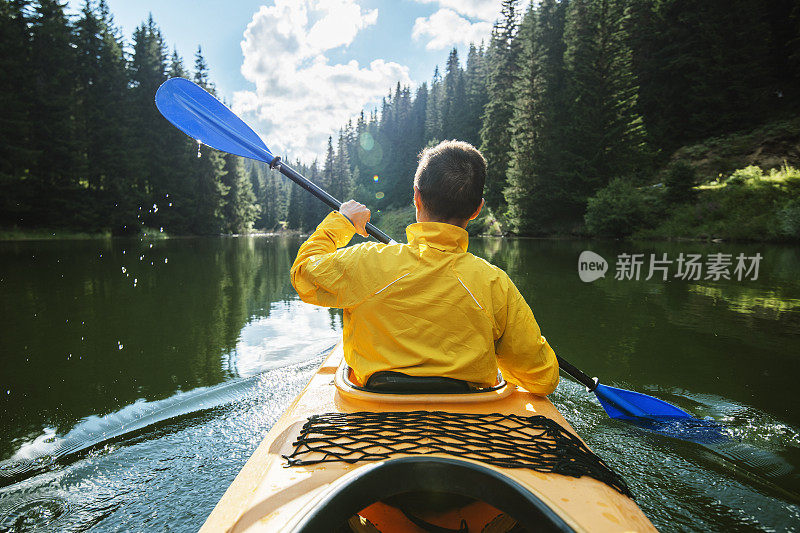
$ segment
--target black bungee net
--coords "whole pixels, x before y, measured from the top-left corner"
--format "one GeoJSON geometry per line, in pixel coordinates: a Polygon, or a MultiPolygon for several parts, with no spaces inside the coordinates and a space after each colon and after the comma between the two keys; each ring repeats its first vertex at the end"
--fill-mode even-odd
{"type": "Polygon", "coordinates": [[[290,467],[330,462],[354,463],[386,460],[396,454],[424,455],[436,453],[469,459],[504,468],[526,468],[542,473],[555,473],[577,478],[586,475],[607,484],[628,497],[632,495],[625,481],[577,437],[549,418],[539,415],[525,417],[516,415],[451,413],[438,411],[413,411],[409,412],[375,412],[331,413],[311,416],[302,428],[291,454],[284,456],[290,467]]]}

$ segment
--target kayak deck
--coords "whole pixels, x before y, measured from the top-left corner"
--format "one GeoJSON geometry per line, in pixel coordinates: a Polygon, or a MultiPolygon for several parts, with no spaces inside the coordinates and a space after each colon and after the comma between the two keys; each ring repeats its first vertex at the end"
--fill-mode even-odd
{"type": "MultiPolygon", "coordinates": [[[[448,413],[513,415],[527,417],[541,415],[555,422],[574,435],[574,431],[548,399],[508,385],[490,393],[418,395],[376,394],[349,387],[341,374],[342,348],[337,344],[305,388],[267,435],[209,516],[201,531],[309,531],[309,520],[351,481],[376,476],[375,472],[395,468],[390,478],[395,484],[403,482],[398,458],[408,463],[428,461],[424,468],[442,472],[448,478],[437,480],[444,488],[451,478],[455,482],[459,465],[497,479],[499,491],[505,485],[519,487],[518,492],[530,500],[530,507],[540,502],[544,512],[550,512],[556,521],[576,531],[655,531],[654,527],[632,500],[606,484],[587,476],[578,478],[520,468],[507,468],[490,465],[468,458],[436,453],[413,457],[400,453],[388,461],[365,463],[328,462],[287,467],[285,456],[292,455],[296,441],[309,417],[323,413],[442,411],[448,413]]],[[[499,503],[510,502],[513,491],[499,503]]],[[[364,508],[373,503],[374,499],[365,502],[364,508]]],[[[502,509],[514,515],[512,509],[502,509]]]]}

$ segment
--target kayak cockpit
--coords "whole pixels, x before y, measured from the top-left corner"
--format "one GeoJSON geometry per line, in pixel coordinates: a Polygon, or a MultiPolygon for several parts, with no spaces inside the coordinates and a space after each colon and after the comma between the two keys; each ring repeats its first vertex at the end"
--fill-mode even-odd
{"type": "Polygon", "coordinates": [[[496,385],[484,388],[475,388],[466,382],[446,377],[413,377],[397,372],[378,372],[370,377],[365,387],[356,384],[349,366],[342,360],[336,373],[335,384],[338,392],[346,398],[380,403],[403,404],[439,402],[456,403],[474,403],[494,401],[505,398],[511,394],[514,387],[501,378],[496,385]]]}
{"type": "Polygon", "coordinates": [[[477,463],[441,457],[403,457],[360,467],[337,481],[310,503],[303,519],[293,531],[332,531],[343,533],[407,531],[406,525],[416,526],[423,531],[447,532],[488,531],[521,533],[529,530],[519,524],[537,525],[535,531],[550,532],[574,531],[554,510],[522,485],[494,470],[477,463]]]}

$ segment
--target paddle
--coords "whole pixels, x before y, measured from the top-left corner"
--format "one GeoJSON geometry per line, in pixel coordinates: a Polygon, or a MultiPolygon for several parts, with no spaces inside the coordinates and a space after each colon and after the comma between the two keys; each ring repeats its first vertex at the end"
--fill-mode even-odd
{"type": "Polygon", "coordinates": [[[588,390],[595,393],[600,403],[611,418],[626,420],[633,420],[645,418],[654,418],[660,421],[667,419],[694,418],[689,414],[677,407],[651,396],[623,389],[616,388],[600,384],[597,378],[593,379],[559,356],[557,356],[560,368],[565,371],[582,384],[586,386],[588,390]]]}
{"type": "MultiPolygon", "coordinates": [[[[277,169],[284,175],[321,200],[333,210],[339,210],[342,203],[273,155],[258,135],[245,123],[227,107],[197,84],[182,78],[172,78],[163,83],[156,92],[155,99],[156,106],[163,116],[179,129],[201,143],[218,150],[267,163],[273,169],[277,169]]],[[[391,238],[370,223],[366,223],[367,232],[381,242],[386,243],[393,242],[391,238]]]]}
{"type": "MultiPolygon", "coordinates": [[[[172,124],[199,142],[218,150],[267,163],[326,203],[332,209],[339,210],[341,202],[295,171],[271,153],[259,136],[227,107],[198,85],[181,78],[174,78],[165,82],[158,90],[155,98],[157,108],[172,124]]],[[[697,420],[686,412],[666,402],[644,394],[603,385],[588,376],[559,356],[560,367],[596,394],[599,401],[610,417],[630,421],[649,421],[661,423],[672,420],[685,419],[697,420]]],[[[383,243],[389,243],[392,239],[368,222],[366,226],[368,233],[383,243]]]]}

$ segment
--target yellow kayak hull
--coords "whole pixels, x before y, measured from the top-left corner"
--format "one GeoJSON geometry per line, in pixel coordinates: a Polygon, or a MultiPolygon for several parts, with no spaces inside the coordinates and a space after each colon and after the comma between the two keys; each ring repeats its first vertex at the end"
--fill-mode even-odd
{"type": "MultiPolygon", "coordinates": [[[[263,440],[209,516],[201,531],[272,532],[311,531],[302,525],[316,507],[347,486],[348,480],[369,474],[380,463],[370,462],[349,463],[335,462],[287,467],[287,460],[282,456],[291,454],[301,429],[310,416],[325,413],[428,411],[481,414],[499,413],[523,416],[544,415],[575,435],[573,430],[549,400],[510,385],[488,393],[435,395],[375,394],[349,386],[341,371],[343,357],[341,345],[336,345],[310,381],[263,440]]],[[[431,454],[424,457],[468,465],[491,472],[528,492],[532,499],[539,501],[574,531],[608,532],[656,531],[654,527],[633,500],[604,483],[587,476],[577,478],[521,468],[504,468],[441,454],[431,454]]]]}

